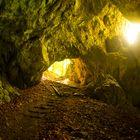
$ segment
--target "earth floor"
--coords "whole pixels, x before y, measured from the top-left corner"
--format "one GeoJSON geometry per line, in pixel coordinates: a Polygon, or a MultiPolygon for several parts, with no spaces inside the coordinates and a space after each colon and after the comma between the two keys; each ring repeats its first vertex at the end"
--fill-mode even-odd
{"type": "Polygon", "coordinates": [[[29,89],[23,90],[18,91],[22,94],[10,102],[5,104],[0,107],[0,140],[139,140],[140,136],[140,116],[131,115],[124,113],[120,112],[115,108],[102,102],[82,96],[78,93],[82,92],[82,89],[71,87],[66,85],[45,80],[40,82],[41,83],[29,89]]]}

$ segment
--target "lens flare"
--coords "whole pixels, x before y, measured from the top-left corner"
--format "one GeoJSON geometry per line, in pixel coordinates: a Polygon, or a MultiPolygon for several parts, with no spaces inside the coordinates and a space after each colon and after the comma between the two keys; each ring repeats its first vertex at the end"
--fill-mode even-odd
{"type": "Polygon", "coordinates": [[[132,22],[127,21],[123,27],[123,32],[124,36],[129,44],[133,44],[137,41],[138,35],[140,32],[140,24],[134,23],[130,23],[132,22]]]}

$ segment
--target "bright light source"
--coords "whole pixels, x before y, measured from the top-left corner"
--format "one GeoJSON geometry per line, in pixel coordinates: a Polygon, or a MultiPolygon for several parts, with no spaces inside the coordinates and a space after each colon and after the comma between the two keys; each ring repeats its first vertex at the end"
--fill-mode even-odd
{"type": "Polygon", "coordinates": [[[59,76],[65,76],[66,72],[68,67],[71,62],[70,59],[65,59],[65,60],[53,63],[48,69],[48,71],[49,71],[59,76]]]}
{"type": "Polygon", "coordinates": [[[124,26],[123,25],[123,30],[124,36],[128,42],[128,43],[133,44],[135,43],[138,37],[138,33],[140,33],[140,24],[132,23],[128,21],[127,20],[124,26]]]}

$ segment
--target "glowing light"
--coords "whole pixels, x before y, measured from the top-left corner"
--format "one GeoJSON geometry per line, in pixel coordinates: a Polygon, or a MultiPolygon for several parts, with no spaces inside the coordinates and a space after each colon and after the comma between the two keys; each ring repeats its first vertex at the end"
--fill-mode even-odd
{"type": "Polygon", "coordinates": [[[65,79],[61,82],[64,84],[69,84],[70,80],[68,78],[66,79],[65,79]]]}
{"type": "Polygon", "coordinates": [[[133,44],[135,43],[138,37],[138,35],[140,32],[140,24],[132,23],[128,21],[126,21],[125,25],[123,27],[123,32],[124,36],[128,42],[128,43],[133,44]]]}
{"type": "Polygon", "coordinates": [[[43,81],[47,80],[47,77],[43,75],[41,79],[43,81]]]}
{"type": "Polygon", "coordinates": [[[56,62],[48,68],[48,72],[49,71],[59,76],[64,76],[66,73],[68,67],[71,62],[69,59],[65,59],[64,61],[56,62]]]}

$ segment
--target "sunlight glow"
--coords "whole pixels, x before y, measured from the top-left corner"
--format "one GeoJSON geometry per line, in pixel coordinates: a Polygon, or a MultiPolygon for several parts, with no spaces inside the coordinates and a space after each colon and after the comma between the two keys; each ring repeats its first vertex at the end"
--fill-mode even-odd
{"type": "Polygon", "coordinates": [[[58,61],[52,64],[48,69],[48,71],[49,71],[59,76],[65,76],[66,72],[68,67],[71,62],[70,59],[66,59],[62,61],[59,61],[58,63],[58,61]]]}
{"type": "Polygon", "coordinates": [[[138,33],[140,33],[140,24],[134,23],[132,23],[128,21],[126,21],[125,25],[123,27],[123,32],[124,36],[128,42],[130,44],[134,44],[136,41],[138,37],[138,33]]]}
{"type": "Polygon", "coordinates": [[[66,79],[65,79],[61,81],[56,81],[67,85],[68,85],[70,81],[67,77],[66,79]]]}

